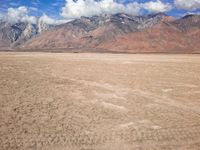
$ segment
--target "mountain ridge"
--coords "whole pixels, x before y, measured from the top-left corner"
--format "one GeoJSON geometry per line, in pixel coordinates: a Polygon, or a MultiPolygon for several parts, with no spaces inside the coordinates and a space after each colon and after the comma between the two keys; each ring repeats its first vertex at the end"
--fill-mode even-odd
{"type": "MultiPolygon", "coordinates": [[[[75,49],[88,48],[115,52],[128,52],[132,53],[143,52],[164,52],[187,53],[200,52],[200,15],[188,15],[178,19],[172,17],[162,13],[154,14],[143,16],[135,16],[129,15],[122,13],[111,15],[103,15],[88,17],[81,17],[80,19],[76,19],[67,23],[59,25],[52,27],[48,27],[43,31],[38,34],[39,29],[38,26],[34,28],[35,32],[31,35],[28,29],[24,30],[22,35],[14,45],[18,49],[75,49]],[[23,37],[23,35],[26,30],[29,34],[23,37]]],[[[29,28],[31,31],[31,24],[29,28]]],[[[11,45],[13,44],[11,41],[11,45]]],[[[1,29],[0,34],[1,36],[1,29]]],[[[1,46],[1,39],[0,44],[1,46]]]]}

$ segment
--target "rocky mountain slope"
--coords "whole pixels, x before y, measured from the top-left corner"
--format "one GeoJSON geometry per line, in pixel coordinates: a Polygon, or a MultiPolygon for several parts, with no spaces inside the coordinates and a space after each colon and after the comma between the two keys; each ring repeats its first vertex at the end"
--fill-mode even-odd
{"type": "Polygon", "coordinates": [[[37,35],[38,35],[44,31],[45,31],[51,28],[52,27],[40,21],[36,24],[32,24],[25,22],[12,23],[4,21],[0,21],[0,49],[5,48],[15,48],[20,46],[24,44],[24,43],[37,35]]]}
{"type": "Polygon", "coordinates": [[[101,48],[105,48],[114,51],[119,50],[117,51],[134,52],[166,52],[175,53],[173,52],[180,53],[199,53],[200,51],[200,16],[194,15],[190,15],[174,21],[162,21],[157,24],[154,26],[145,30],[139,32],[135,32],[120,36],[116,41],[104,43],[103,45],[100,45],[101,48]]]}
{"type": "MultiPolygon", "coordinates": [[[[52,28],[44,26],[47,31],[43,33],[39,26],[41,24],[33,25],[28,24],[24,25],[21,25],[21,30],[9,30],[9,34],[7,33],[2,39],[2,25],[0,25],[0,45],[9,45],[24,49],[71,49],[71,48],[78,49],[85,49],[89,48],[107,51],[118,52],[128,52],[132,53],[143,52],[170,52],[187,53],[200,52],[200,15],[188,15],[179,19],[174,19],[174,18],[161,13],[152,15],[142,16],[133,16],[121,13],[120,14],[110,15],[104,15],[89,17],[82,17],[79,19],[74,20],[65,24],[59,25],[52,28]]],[[[13,29],[13,26],[9,27],[13,29]]]]}
{"type": "Polygon", "coordinates": [[[151,15],[147,16],[133,16],[125,14],[118,14],[114,15],[105,15],[89,17],[84,17],[80,18],[68,23],[58,26],[54,30],[47,32],[25,44],[25,47],[32,48],[75,48],[91,47],[93,48],[98,47],[104,43],[111,42],[116,39],[121,35],[127,35],[125,34],[141,31],[147,28],[149,28],[155,25],[165,18],[164,14],[151,15]]]}

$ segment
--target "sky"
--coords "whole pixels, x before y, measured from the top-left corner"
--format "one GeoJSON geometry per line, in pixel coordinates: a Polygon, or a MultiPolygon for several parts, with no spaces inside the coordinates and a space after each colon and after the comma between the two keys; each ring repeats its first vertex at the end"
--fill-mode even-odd
{"type": "Polygon", "coordinates": [[[68,21],[74,19],[79,18],[82,16],[90,16],[102,14],[106,14],[125,13],[133,15],[142,15],[149,14],[158,13],[162,12],[175,17],[179,17],[183,16],[187,14],[196,13],[200,14],[200,0],[0,0],[0,19],[6,19],[13,22],[21,21],[25,21],[35,23],[39,20],[41,20],[46,23],[51,24],[60,24],[68,21]]]}

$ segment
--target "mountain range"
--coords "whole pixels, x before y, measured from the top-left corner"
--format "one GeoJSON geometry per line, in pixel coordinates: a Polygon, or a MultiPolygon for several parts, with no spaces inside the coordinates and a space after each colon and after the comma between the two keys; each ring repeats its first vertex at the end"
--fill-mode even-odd
{"type": "Polygon", "coordinates": [[[54,26],[52,25],[48,25],[42,22],[38,22],[37,24],[32,24],[25,22],[12,23],[4,21],[0,21],[0,49],[4,50],[8,49],[13,50],[32,50],[55,49],[62,49],[66,50],[75,49],[81,49],[85,50],[89,49],[100,52],[115,52],[138,53],[152,53],[156,52],[163,53],[200,53],[200,15],[187,15],[181,18],[177,19],[174,18],[161,13],[143,16],[134,16],[122,13],[112,15],[103,15],[88,17],[82,17],[64,24],[54,26]]]}

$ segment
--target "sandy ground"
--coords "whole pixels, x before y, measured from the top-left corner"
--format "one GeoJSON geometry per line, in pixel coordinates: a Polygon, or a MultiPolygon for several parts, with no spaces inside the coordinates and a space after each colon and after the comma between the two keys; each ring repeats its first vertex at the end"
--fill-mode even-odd
{"type": "Polygon", "coordinates": [[[0,150],[110,150],[133,150],[137,149],[142,150],[172,149],[181,150],[195,150],[200,149],[200,55],[137,55],[115,54],[72,54],[32,53],[5,53],[0,53],[0,150]]]}

